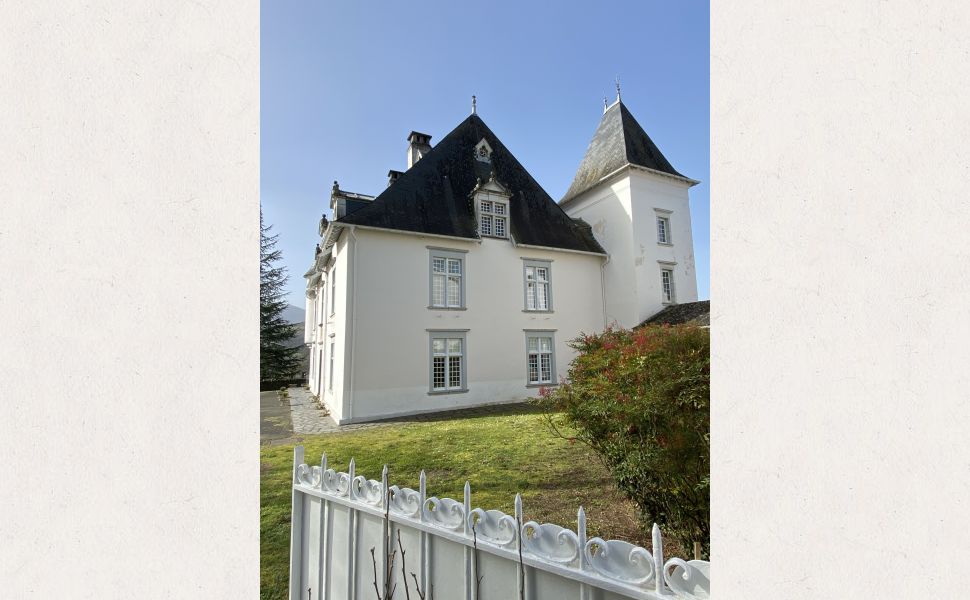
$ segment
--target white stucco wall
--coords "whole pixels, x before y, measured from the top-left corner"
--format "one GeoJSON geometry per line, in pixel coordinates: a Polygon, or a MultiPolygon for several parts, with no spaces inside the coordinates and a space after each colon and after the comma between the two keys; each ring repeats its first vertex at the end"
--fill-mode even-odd
{"type": "Polygon", "coordinates": [[[637,324],[664,308],[662,293],[659,261],[674,263],[674,304],[697,301],[697,288],[687,184],[670,178],[631,169],[629,175],[633,211],[634,259],[634,270],[636,274],[638,309],[637,324]],[[667,216],[670,224],[671,244],[666,246],[657,242],[656,209],[671,211],[667,216]]]}
{"type": "Polygon", "coordinates": [[[674,263],[674,302],[681,303],[696,301],[697,291],[687,183],[635,169],[625,169],[604,183],[586,192],[564,207],[570,216],[584,219],[591,225],[594,235],[611,257],[606,269],[606,304],[608,320],[624,327],[633,327],[665,307],[661,292],[661,261],[674,263]],[[668,210],[671,229],[671,246],[657,243],[656,209],[668,210]]]}
{"type": "Polygon", "coordinates": [[[348,235],[342,234],[332,248],[333,258],[325,276],[320,294],[325,296],[326,305],[321,307],[323,311],[322,319],[324,324],[320,338],[324,350],[321,377],[322,388],[319,395],[329,410],[332,417],[339,422],[348,411],[348,398],[344,388],[349,364],[346,359],[350,342],[348,333],[353,313],[350,297],[349,282],[351,278],[353,242],[348,235]],[[334,348],[334,361],[332,382],[330,373],[331,341],[334,348]],[[335,288],[330,284],[335,280],[335,288]],[[337,301],[332,305],[334,296],[337,301]]]}
{"type": "Polygon", "coordinates": [[[630,180],[626,177],[614,179],[583,194],[564,208],[571,217],[584,219],[592,228],[594,236],[609,254],[609,261],[605,268],[607,323],[630,327],[638,314],[636,279],[631,275],[634,271],[634,257],[633,210],[630,197],[630,180]]]}
{"type": "Polygon", "coordinates": [[[601,256],[513,246],[509,240],[487,239],[481,242],[412,235],[358,228],[353,233],[344,231],[337,246],[338,316],[332,327],[338,341],[337,367],[341,374],[334,382],[334,391],[342,390],[342,398],[328,399],[333,417],[340,422],[362,421],[381,416],[417,413],[482,404],[513,401],[536,395],[538,387],[527,387],[526,329],[554,329],[556,380],[565,375],[574,353],[566,344],[581,332],[602,331],[604,318],[601,289],[601,256]],[[468,392],[430,395],[430,341],[428,329],[467,329],[465,353],[468,392]],[[430,246],[464,251],[465,310],[430,309],[430,246]],[[523,258],[551,260],[552,313],[526,313],[524,303],[523,258]]]}

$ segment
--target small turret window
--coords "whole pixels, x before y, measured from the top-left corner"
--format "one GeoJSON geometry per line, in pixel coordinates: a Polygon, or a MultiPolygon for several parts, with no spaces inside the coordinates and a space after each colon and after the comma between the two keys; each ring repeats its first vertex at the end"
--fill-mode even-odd
{"type": "Polygon", "coordinates": [[[662,294],[662,301],[665,303],[674,303],[673,275],[673,271],[670,269],[662,269],[661,272],[662,294]]]}
{"type": "Polygon", "coordinates": [[[671,211],[665,209],[655,208],[656,216],[657,240],[658,244],[669,245],[673,244],[671,233],[671,225],[670,221],[671,211]]]}
{"type": "Polygon", "coordinates": [[[665,217],[657,217],[658,243],[666,244],[670,243],[669,240],[669,219],[665,217]]]}

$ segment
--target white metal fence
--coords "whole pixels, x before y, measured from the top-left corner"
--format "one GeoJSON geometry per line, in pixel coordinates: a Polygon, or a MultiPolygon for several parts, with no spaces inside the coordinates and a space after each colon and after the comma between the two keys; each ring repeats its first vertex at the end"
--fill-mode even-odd
{"type": "Polygon", "coordinates": [[[572,597],[581,600],[709,598],[709,562],[674,558],[664,561],[661,531],[653,525],[653,552],[620,540],[587,539],[585,513],[579,508],[577,530],[529,521],[522,523],[522,498],[516,495],[514,515],[472,507],[470,486],[466,482],[463,501],[427,496],[425,474],[421,473],[419,490],[388,485],[386,465],[380,482],[356,474],[353,459],[346,473],[327,468],[326,454],[318,467],[304,464],[304,447],[296,446],[294,457],[290,575],[290,600],[410,600],[515,600],[565,600],[572,597]]]}

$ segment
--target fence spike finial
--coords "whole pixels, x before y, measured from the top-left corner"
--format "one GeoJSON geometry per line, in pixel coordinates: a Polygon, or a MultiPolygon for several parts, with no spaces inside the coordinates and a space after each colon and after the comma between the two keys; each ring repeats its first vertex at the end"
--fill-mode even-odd
{"type": "Polygon", "coordinates": [[[655,590],[658,595],[666,595],[666,591],[664,579],[664,564],[663,549],[662,534],[658,524],[654,522],[652,530],[652,535],[653,553],[655,572],[655,590]]]}
{"type": "Polygon", "coordinates": [[[354,489],[355,471],[355,460],[352,456],[349,463],[348,472],[349,476],[347,493],[348,497],[352,498],[356,497],[354,489]]]}
{"type": "Polygon", "coordinates": [[[388,465],[385,463],[382,470],[382,505],[385,509],[389,509],[389,503],[390,497],[388,475],[388,465]]]}
{"type": "Polygon", "coordinates": [[[521,521],[523,516],[522,499],[521,494],[517,493],[515,497],[514,506],[515,516],[517,521],[521,521]]]}
{"type": "Polygon", "coordinates": [[[469,523],[469,520],[471,516],[471,490],[470,483],[467,479],[464,485],[464,500],[463,504],[464,508],[464,531],[465,535],[471,535],[471,531],[469,523]]]}
{"type": "Polygon", "coordinates": [[[304,448],[301,444],[294,447],[293,478],[293,483],[298,483],[299,479],[298,474],[299,467],[304,463],[304,448]]]}
{"type": "Polygon", "coordinates": [[[326,452],[323,452],[321,456],[321,471],[324,472],[327,470],[328,459],[327,458],[326,452]]]}
{"type": "Polygon", "coordinates": [[[577,527],[578,551],[581,571],[588,566],[585,552],[585,548],[587,540],[587,521],[586,513],[583,506],[581,505],[578,510],[577,517],[577,527]]]}
{"type": "Polygon", "coordinates": [[[426,508],[425,506],[427,498],[427,478],[425,470],[422,469],[419,476],[419,496],[420,506],[419,510],[420,518],[422,522],[426,520],[426,508]]]}

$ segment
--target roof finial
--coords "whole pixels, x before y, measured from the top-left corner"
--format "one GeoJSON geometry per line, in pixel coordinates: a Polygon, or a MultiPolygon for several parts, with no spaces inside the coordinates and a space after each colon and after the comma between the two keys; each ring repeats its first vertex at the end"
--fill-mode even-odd
{"type": "Polygon", "coordinates": [[[476,97],[474,94],[472,97],[472,114],[477,114],[477,104],[476,97]]]}
{"type": "Polygon", "coordinates": [[[616,80],[617,101],[621,101],[621,93],[620,80],[618,75],[617,74],[616,79],[616,80]]]}
{"type": "Polygon", "coordinates": [[[603,98],[604,113],[606,112],[608,108],[608,103],[607,98],[605,95],[603,98]]]}

